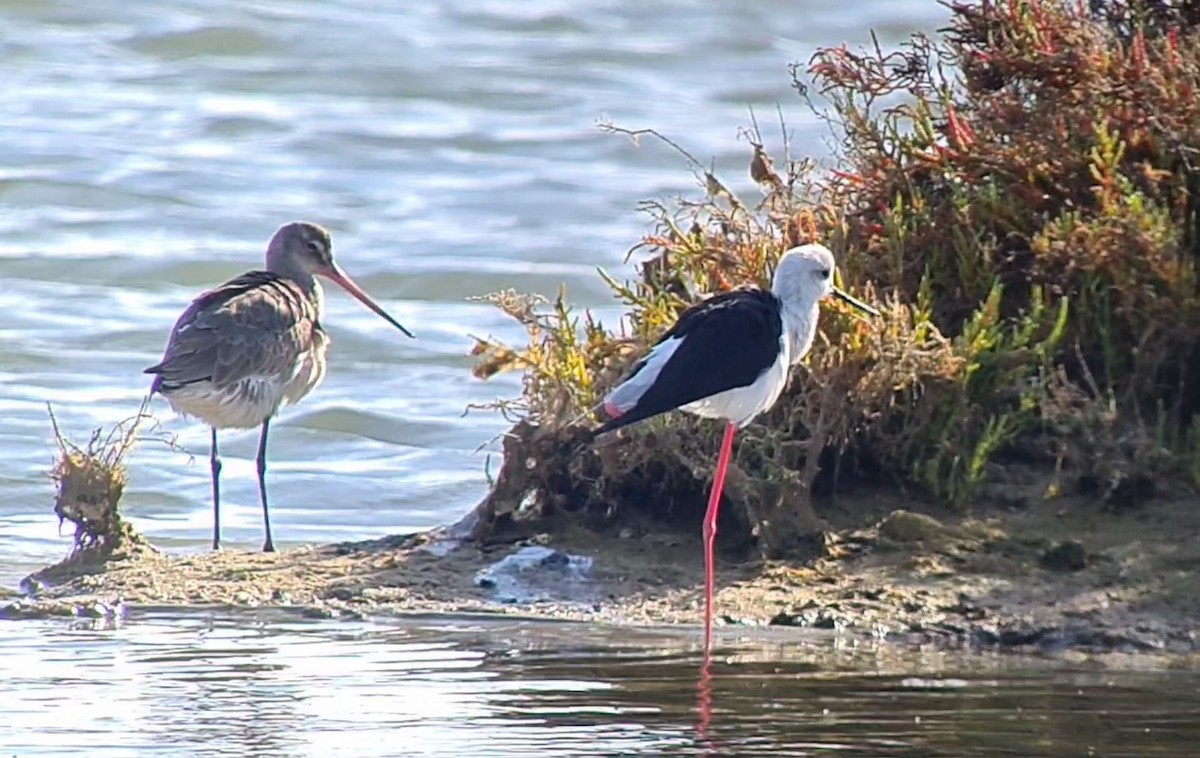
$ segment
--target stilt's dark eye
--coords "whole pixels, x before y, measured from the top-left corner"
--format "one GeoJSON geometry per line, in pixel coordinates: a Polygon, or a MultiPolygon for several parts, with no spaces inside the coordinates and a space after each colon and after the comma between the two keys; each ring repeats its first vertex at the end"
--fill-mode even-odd
{"type": "Polygon", "coordinates": [[[825,279],[829,278],[831,274],[831,270],[827,268],[820,270],[820,274],[821,278],[825,279]]]}

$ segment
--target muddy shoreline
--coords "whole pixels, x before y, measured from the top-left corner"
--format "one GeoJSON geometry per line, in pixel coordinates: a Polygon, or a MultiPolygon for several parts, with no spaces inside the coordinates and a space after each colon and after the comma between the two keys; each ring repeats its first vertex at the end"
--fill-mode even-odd
{"type": "MultiPolygon", "coordinates": [[[[1191,579],[1200,563],[1200,519],[1193,498],[1155,500],[1131,512],[1114,513],[1087,499],[1061,499],[1014,506],[1011,502],[977,506],[969,517],[941,512],[892,493],[860,493],[821,514],[829,528],[814,538],[813,556],[807,560],[758,561],[722,554],[718,560],[717,626],[784,625],[908,642],[1020,651],[1192,655],[1200,651],[1200,598],[1191,579]]],[[[489,547],[455,539],[448,527],[412,535],[293,549],[274,554],[229,551],[183,556],[168,556],[134,535],[106,554],[87,550],[27,577],[20,596],[0,599],[0,618],[105,617],[135,606],[292,608],[314,616],[358,616],[415,613],[484,613],[625,625],[700,624],[702,609],[702,565],[698,539],[689,534],[626,526],[614,535],[568,529],[489,547]]]]}

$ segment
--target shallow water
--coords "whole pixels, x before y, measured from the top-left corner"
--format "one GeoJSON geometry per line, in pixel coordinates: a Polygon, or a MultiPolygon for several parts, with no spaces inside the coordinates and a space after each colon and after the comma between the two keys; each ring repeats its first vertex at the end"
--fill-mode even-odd
{"type": "Polygon", "coordinates": [[[5,655],[0,656],[0,753],[16,755],[444,756],[731,755],[955,756],[1191,756],[1200,734],[1200,674],[1193,672],[1138,673],[1045,659],[939,652],[789,633],[722,638],[712,670],[707,720],[701,715],[698,637],[667,630],[634,630],[469,617],[318,621],[277,613],[176,613],[137,612],[115,629],[59,621],[0,623],[5,655]]]}
{"type": "MultiPolygon", "coordinates": [[[[601,134],[595,121],[606,116],[627,127],[658,127],[716,166],[735,189],[753,194],[739,131],[753,106],[773,147],[781,146],[774,108],[783,106],[797,154],[825,154],[825,133],[790,88],[787,63],[807,60],[817,45],[864,41],[870,26],[887,42],[938,24],[945,10],[933,0],[856,0],[850,3],[769,0],[752,4],[461,0],[383,5],[362,0],[169,0],[162,2],[0,0],[0,126],[0,573],[1,586],[64,554],[69,544],[50,515],[52,443],[46,401],[75,439],[133,413],[149,385],[141,370],[157,361],[174,318],[201,289],[260,263],[264,243],[279,223],[303,216],[330,226],[342,265],[420,338],[410,341],[340,292],[327,294],[332,367],[324,386],[275,424],[270,452],[275,535],[279,544],[376,537],[454,520],[484,496],[488,443],[508,426],[495,413],[463,413],[467,405],[518,394],[516,376],[482,383],[468,375],[470,335],[522,336],[497,310],[465,299],[509,286],[552,296],[564,282],[573,300],[614,316],[595,265],[629,276],[625,250],[649,228],[636,203],[695,190],[682,160],[659,145],[601,134]]],[[[211,529],[206,429],[177,419],[160,400],[153,408],[196,460],[157,444],[136,450],[125,512],[155,543],[175,549],[203,549],[211,529]]],[[[224,532],[230,547],[253,549],[261,544],[261,521],[253,472],[256,432],[224,433],[224,532]]]]}

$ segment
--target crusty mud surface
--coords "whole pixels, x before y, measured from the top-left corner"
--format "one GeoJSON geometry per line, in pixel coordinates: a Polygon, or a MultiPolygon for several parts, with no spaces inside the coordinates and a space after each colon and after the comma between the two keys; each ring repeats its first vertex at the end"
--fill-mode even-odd
{"type": "MultiPolygon", "coordinates": [[[[1193,498],[1155,500],[1119,513],[1082,498],[978,506],[970,518],[929,510],[892,493],[843,498],[823,514],[830,530],[814,537],[814,557],[808,561],[739,562],[727,555],[718,557],[718,625],[783,625],[841,630],[845,633],[987,648],[1181,654],[1189,660],[1199,653],[1200,597],[1196,582],[1200,559],[1200,504],[1193,498]]],[[[80,555],[27,578],[23,597],[0,599],[0,618],[99,615],[125,605],[298,607],[317,615],[461,612],[487,612],[621,624],[699,624],[703,614],[700,536],[625,528],[618,534],[570,532],[488,547],[444,542],[440,532],[302,548],[271,554],[230,551],[171,557],[136,539],[105,556],[80,555]],[[531,543],[555,550],[518,575],[519,592],[506,591],[479,573],[531,543]],[[582,576],[566,570],[566,555],[590,556],[594,561],[582,576]]]]}

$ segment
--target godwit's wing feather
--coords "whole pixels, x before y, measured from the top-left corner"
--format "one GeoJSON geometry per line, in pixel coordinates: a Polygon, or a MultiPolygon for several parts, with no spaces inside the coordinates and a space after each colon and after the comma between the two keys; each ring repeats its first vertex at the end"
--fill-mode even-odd
{"type": "Polygon", "coordinates": [[[161,363],[146,369],[146,373],[156,374],[155,388],[168,390],[197,382],[209,381],[219,390],[253,377],[288,377],[314,340],[313,331],[319,329],[315,309],[310,299],[290,280],[265,271],[251,271],[198,296],[175,324],[161,363]]]}
{"type": "Polygon", "coordinates": [[[645,357],[634,366],[629,376],[607,396],[605,403],[611,414],[614,410],[618,415],[604,423],[595,433],[600,434],[730,390],[751,385],[777,361],[781,349],[782,323],[779,314],[779,305],[773,294],[756,288],[739,288],[710,297],[688,308],[645,357]]]}

